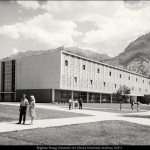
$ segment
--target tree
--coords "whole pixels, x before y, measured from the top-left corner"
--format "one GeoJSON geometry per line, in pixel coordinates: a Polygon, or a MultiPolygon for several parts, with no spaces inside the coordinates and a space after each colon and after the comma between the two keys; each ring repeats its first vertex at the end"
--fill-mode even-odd
{"type": "Polygon", "coordinates": [[[125,86],[121,86],[115,94],[120,103],[120,109],[121,111],[122,102],[124,102],[128,100],[130,96],[128,95],[131,93],[131,89],[127,87],[124,85],[125,86]]]}

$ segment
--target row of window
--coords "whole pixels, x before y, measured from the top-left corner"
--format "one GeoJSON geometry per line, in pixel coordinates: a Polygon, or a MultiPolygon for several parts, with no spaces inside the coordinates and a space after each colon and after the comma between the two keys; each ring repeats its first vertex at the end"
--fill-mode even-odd
{"type": "MultiPolygon", "coordinates": [[[[74,77],[74,82],[77,83],[77,77],[74,77]]],[[[93,84],[93,80],[90,80],[90,84],[92,85],[93,84]]],[[[106,86],[106,82],[103,82],[103,86],[105,87],[106,86]]],[[[117,84],[114,84],[115,88],[117,87],[117,84]]],[[[134,90],[134,87],[132,87],[132,90],[134,90]]],[[[139,91],[141,91],[141,88],[139,88],[139,91]]],[[[147,92],[147,89],[145,89],[145,92],[147,92]]]]}
{"type": "MultiPolygon", "coordinates": [[[[68,60],[65,60],[65,66],[68,66],[68,60]]],[[[100,69],[98,67],[97,72],[98,73],[100,73],[100,69]]],[[[112,72],[110,70],[109,75],[110,76],[112,76],[112,72]]],[[[85,65],[84,64],[82,68],[83,68],[84,71],[85,69],[85,65]]],[[[132,79],[130,77],[130,76],[128,76],[128,80],[132,79]]],[[[122,78],[122,74],[121,73],[119,77],[122,78]]],[[[136,79],[136,83],[138,81],[137,77],[136,79]]],[[[144,79],[143,82],[144,84],[144,79]]],[[[150,82],[149,83],[150,85],[150,82]]]]}

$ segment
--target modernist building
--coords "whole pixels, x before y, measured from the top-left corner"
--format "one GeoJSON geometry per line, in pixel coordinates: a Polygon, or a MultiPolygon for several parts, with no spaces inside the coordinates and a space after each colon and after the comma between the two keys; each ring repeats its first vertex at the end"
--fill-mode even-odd
{"type": "Polygon", "coordinates": [[[120,86],[125,85],[131,89],[131,96],[136,100],[137,96],[142,96],[150,94],[150,79],[142,75],[118,68],[99,62],[86,58],[61,50],[54,51],[49,51],[39,54],[20,58],[3,60],[0,67],[1,69],[0,77],[1,75],[0,85],[0,101],[20,101],[23,93],[27,93],[27,99],[31,95],[35,96],[37,102],[56,102],[67,101],[71,97],[78,100],[82,96],[83,102],[90,102],[92,101],[100,103],[101,102],[114,102],[113,94],[118,90],[120,86]]]}

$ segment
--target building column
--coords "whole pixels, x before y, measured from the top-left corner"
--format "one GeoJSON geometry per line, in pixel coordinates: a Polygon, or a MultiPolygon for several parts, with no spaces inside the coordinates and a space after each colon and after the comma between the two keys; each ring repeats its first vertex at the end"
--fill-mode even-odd
{"type": "Polygon", "coordinates": [[[71,99],[74,99],[74,93],[75,92],[71,91],[71,99]]]}
{"type": "Polygon", "coordinates": [[[87,103],[89,103],[89,92],[87,92],[87,103]]]}
{"type": "Polygon", "coordinates": [[[100,92],[100,104],[102,99],[102,94],[100,92]]]}
{"type": "Polygon", "coordinates": [[[111,95],[111,102],[112,104],[112,99],[113,97],[111,93],[111,95]]]}
{"type": "Polygon", "coordinates": [[[52,103],[54,103],[55,99],[55,89],[52,89],[52,103]]]}

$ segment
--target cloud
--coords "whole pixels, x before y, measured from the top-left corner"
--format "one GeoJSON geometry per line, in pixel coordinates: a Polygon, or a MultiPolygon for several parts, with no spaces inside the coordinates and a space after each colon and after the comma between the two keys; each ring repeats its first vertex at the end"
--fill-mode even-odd
{"type": "Polygon", "coordinates": [[[39,5],[38,1],[17,1],[18,4],[27,9],[32,9],[36,10],[36,9],[40,8],[40,3],[39,5]]]}
{"type": "Polygon", "coordinates": [[[39,42],[39,43],[43,43],[51,47],[62,45],[70,46],[75,45],[75,40],[74,42],[73,37],[76,37],[81,35],[81,33],[75,30],[77,26],[76,25],[73,21],[63,21],[55,20],[51,14],[47,13],[45,13],[45,14],[34,17],[22,23],[17,23],[13,25],[9,25],[1,27],[0,30],[0,34],[4,34],[12,38],[17,38],[20,36],[24,37],[26,39],[32,39],[39,42]]]}
{"type": "Polygon", "coordinates": [[[83,43],[89,45],[87,46],[103,45],[100,47],[103,47],[107,53],[107,49],[109,49],[111,48],[113,53],[115,54],[115,52],[114,51],[123,51],[125,47],[123,43],[130,44],[125,42],[127,41],[131,42],[133,38],[134,39],[140,36],[149,32],[150,32],[150,21],[149,23],[150,17],[149,13],[150,9],[150,5],[147,5],[147,7],[142,8],[135,11],[132,10],[127,8],[126,7],[123,3],[118,3],[118,8],[113,15],[113,16],[110,17],[110,16],[99,15],[95,21],[95,25],[99,28],[96,30],[94,29],[86,33],[82,40],[83,43]],[[117,48],[121,48],[118,50],[117,49],[117,48]]]}
{"type": "MultiPolygon", "coordinates": [[[[74,1],[62,1],[64,2],[56,1],[48,1],[46,5],[42,5],[41,8],[52,14],[56,18],[60,20],[65,20],[77,22],[83,22],[90,21],[94,24],[92,29],[85,32],[87,33],[82,33],[82,37],[80,37],[81,40],[76,44],[83,46],[89,47],[93,47],[93,49],[103,49],[103,53],[114,53],[115,55],[119,52],[122,52],[132,39],[134,39],[150,31],[150,21],[149,23],[150,17],[149,13],[150,9],[150,2],[141,2],[124,3],[124,1],[82,1],[78,2],[74,1]],[[109,50],[112,49],[112,51],[109,50]]],[[[86,29],[86,24],[85,27],[86,29]]]]}
{"type": "Polygon", "coordinates": [[[121,1],[47,1],[41,5],[38,1],[18,1],[16,2],[24,8],[36,10],[42,9],[45,13],[29,19],[21,23],[17,23],[12,25],[8,25],[0,27],[0,34],[2,34],[10,37],[16,39],[20,37],[23,37],[27,39],[32,39],[40,43],[46,44],[51,47],[54,47],[62,45],[67,46],[71,46],[90,47],[94,52],[97,48],[97,52],[108,53],[112,55],[116,55],[124,50],[124,49],[129,43],[131,41],[141,35],[150,32],[150,17],[149,13],[150,9],[150,2],[143,2],[133,3],[121,1]],[[84,31],[82,31],[82,27],[77,27],[81,25],[85,25],[84,31]],[[89,25],[85,23],[90,21],[89,25]],[[80,31],[77,30],[80,29],[80,31]]]}
{"type": "Polygon", "coordinates": [[[12,54],[15,54],[19,52],[20,51],[16,48],[14,48],[12,52],[14,53],[12,54]]]}
{"type": "Polygon", "coordinates": [[[9,26],[11,25],[6,25],[1,27],[0,28],[0,34],[6,36],[16,39],[19,38],[19,35],[17,31],[18,30],[16,26],[14,25],[9,26]]]}

